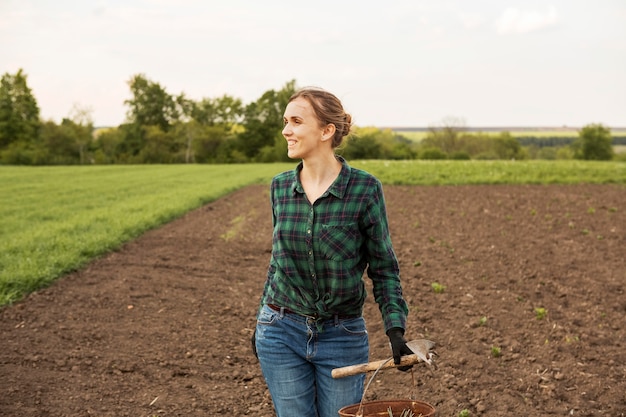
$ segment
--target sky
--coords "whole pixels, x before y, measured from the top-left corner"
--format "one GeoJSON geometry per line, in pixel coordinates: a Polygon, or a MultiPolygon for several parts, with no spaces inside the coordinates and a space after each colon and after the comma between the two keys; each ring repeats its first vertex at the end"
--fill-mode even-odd
{"type": "Polygon", "coordinates": [[[469,127],[580,127],[593,122],[612,127],[626,127],[626,0],[378,0],[321,0],[304,2],[295,0],[0,0],[0,74],[15,74],[21,68],[39,105],[41,118],[58,122],[86,110],[96,126],[116,126],[124,122],[128,108],[123,102],[131,97],[128,81],[138,73],[159,84],[171,95],[184,94],[194,100],[231,95],[247,104],[256,101],[267,90],[279,90],[292,79],[298,87],[318,86],[337,94],[357,126],[398,127],[430,127],[452,119],[469,127]]]}

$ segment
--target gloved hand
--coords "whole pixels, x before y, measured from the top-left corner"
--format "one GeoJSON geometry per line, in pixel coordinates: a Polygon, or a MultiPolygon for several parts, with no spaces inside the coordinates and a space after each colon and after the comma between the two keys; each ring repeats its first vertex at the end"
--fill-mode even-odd
{"type": "Polygon", "coordinates": [[[251,341],[253,353],[258,360],[258,356],[256,348],[256,330],[255,328],[251,337],[251,341]]]}
{"type": "MultiPolygon", "coordinates": [[[[406,341],[404,337],[404,329],[397,327],[393,327],[395,328],[391,328],[387,331],[387,335],[390,341],[394,362],[397,366],[401,361],[401,356],[413,354],[413,351],[406,345],[406,341]]],[[[412,368],[412,365],[403,366],[397,367],[398,370],[403,371],[407,371],[412,368]]]]}

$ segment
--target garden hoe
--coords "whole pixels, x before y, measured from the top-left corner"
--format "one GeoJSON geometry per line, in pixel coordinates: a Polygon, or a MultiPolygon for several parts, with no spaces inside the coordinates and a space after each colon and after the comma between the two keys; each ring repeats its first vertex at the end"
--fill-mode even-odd
{"type": "Polygon", "coordinates": [[[412,355],[406,355],[401,357],[401,362],[397,365],[393,363],[393,358],[349,366],[333,369],[331,374],[333,378],[341,378],[362,373],[395,367],[412,365],[422,361],[430,365],[435,366],[433,356],[437,354],[432,350],[435,346],[434,342],[424,339],[416,339],[406,343],[413,353],[412,355]]]}

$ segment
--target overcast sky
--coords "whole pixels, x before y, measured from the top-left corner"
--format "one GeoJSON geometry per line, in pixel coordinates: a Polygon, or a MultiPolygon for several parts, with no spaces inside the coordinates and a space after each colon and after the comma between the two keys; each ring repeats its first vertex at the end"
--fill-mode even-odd
{"type": "Polygon", "coordinates": [[[338,94],[358,126],[392,127],[436,125],[449,116],[463,120],[468,127],[507,126],[579,126],[599,122],[612,127],[626,127],[626,1],[622,0],[389,0],[385,1],[345,0],[288,1],[284,0],[0,0],[0,72],[14,74],[22,67],[40,107],[42,117],[60,122],[76,106],[89,109],[96,126],[114,126],[124,122],[127,109],[123,102],[131,96],[127,80],[140,72],[175,96],[183,92],[194,100],[230,95],[249,103],[258,99],[266,90],[282,88],[287,81],[295,79],[298,86],[316,85],[338,94]]]}

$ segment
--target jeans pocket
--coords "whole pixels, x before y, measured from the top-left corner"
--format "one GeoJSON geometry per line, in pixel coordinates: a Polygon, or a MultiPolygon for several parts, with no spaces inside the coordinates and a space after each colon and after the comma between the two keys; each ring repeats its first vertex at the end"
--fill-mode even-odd
{"type": "Polygon", "coordinates": [[[257,324],[264,325],[271,325],[276,321],[278,317],[278,313],[270,308],[268,306],[264,305],[259,313],[258,317],[257,318],[257,324]]]}
{"type": "Polygon", "coordinates": [[[366,335],[367,331],[365,321],[362,317],[344,320],[339,323],[342,330],[346,333],[350,335],[359,336],[366,335]]]}

